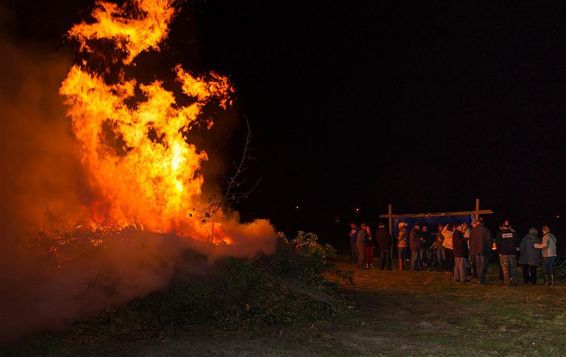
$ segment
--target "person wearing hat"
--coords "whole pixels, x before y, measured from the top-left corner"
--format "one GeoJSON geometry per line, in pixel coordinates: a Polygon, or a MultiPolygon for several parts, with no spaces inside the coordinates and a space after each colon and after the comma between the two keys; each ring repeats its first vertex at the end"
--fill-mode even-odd
{"type": "Polygon", "coordinates": [[[537,281],[537,267],[541,258],[541,253],[540,249],[535,248],[535,244],[540,244],[540,238],[536,228],[530,228],[528,234],[520,241],[520,257],[519,262],[522,266],[524,283],[535,285],[537,281]]]}
{"type": "Polygon", "coordinates": [[[542,249],[543,264],[546,283],[546,285],[554,285],[555,281],[554,262],[556,258],[557,254],[556,244],[557,240],[555,236],[551,232],[549,225],[543,225],[542,228],[543,235],[541,244],[534,244],[534,248],[542,249]]]}
{"type": "Polygon", "coordinates": [[[489,258],[491,254],[491,234],[488,228],[484,227],[484,222],[482,217],[478,217],[473,224],[473,228],[470,235],[470,248],[471,254],[475,261],[475,265],[477,270],[478,283],[482,284],[486,283],[485,277],[487,273],[489,262],[489,258]]]}
{"type": "Polygon", "coordinates": [[[400,222],[398,226],[399,230],[397,236],[397,241],[398,263],[398,267],[401,272],[404,268],[404,258],[406,254],[408,240],[407,223],[405,222],[400,222]]]}
{"type": "Polygon", "coordinates": [[[496,241],[503,278],[504,283],[510,286],[516,285],[515,277],[517,260],[516,261],[516,256],[519,246],[518,235],[512,228],[509,221],[505,220],[502,224],[501,228],[497,234],[496,241]]]}

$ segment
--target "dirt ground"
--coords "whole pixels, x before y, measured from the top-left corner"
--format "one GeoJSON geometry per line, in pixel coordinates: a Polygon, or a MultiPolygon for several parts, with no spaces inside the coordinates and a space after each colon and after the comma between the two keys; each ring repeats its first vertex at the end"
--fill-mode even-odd
{"type": "MultiPolygon", "coordinates": [[[[350,263],[340,262],[340,269],[353,271],[354,286],[344,287],[351,303],[347,312],[327,321],[314,321],[304,324],[273,328],[267,331],[244,331],[215,333],[203,326],[185,335],[147,340],[114,341],[111,345],[88,347],[81,355],[196,356],[353,356],[490,355],[521,356],[525,355],[566,356],[566,286],[563,279],[556,287],[522,285],[507,288],[497,282],[497,266],[490,266],[488,286],[474,283],[454,283],[450,274],[434,271],[408,272],[355,269],[350,263]]],[[[58,351],[58,356],[66,351],[58,351]]]]}

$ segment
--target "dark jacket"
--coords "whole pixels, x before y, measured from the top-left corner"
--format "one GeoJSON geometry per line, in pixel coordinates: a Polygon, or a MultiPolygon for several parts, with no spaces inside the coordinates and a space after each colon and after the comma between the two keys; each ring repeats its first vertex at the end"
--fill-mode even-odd
{"type": "Polygon", "coordinates": [[[538,265],[541,257],[541,253],[540,249],[535,248],[534,244],[540,243],[540,239],[538,235],[534,235],[528,234],[521,240],[520,245],[520,255],[519,264],[526,265],[530,265],[534,266],[538,265]]]}
{"type": "Polygon", "coordinates": [[[412,229],[409,236],[410,238],[410,248],[411,252],[417,252],[421,250],[422,248],[422,237],[421,232],[414,229],[412,229]]]}
{"type": "Polygon", "coordinates": [[[499,254],[504,255],[513,255],[517,254],[517,249],[519,245],[519,241],[518,236],[514,230],[510,229],[502,229],[497,233],[496,240],[497,250],[499,254]]]}
{"type": "Polygon", "coordinates": [[[357,239],[358,245],[364,245],[362,246],[370,245],[371,240],[369,235],[365,229],[361,229],[359,230],[357,239]]]}
{"type": "Polygon", "coordinates": [[[453,241],[453,249],[454,257],[457,258],[467,258],[468,256],[468,252],[467,241],[465,237],[464,239],[463,233],[458,230],[455,230],[452,237],[453,241]]]}
{"type": "Polygon", "coordinates": [[[430,231],[426,230],[428,231],[424,232],[421,231],[422,241],[423,242],[422,244],[423,248],[427,248],[431,246],[433,242],[433,239],[430,231]]]}
{"type": "Polygon", "coordinates": [[[376,233],[375,239],[381,251],[386,250],[390,250],[391,248],[391,240],[390,236],[388,232],[385,228],[379,228],[376,233]]]}
{"type": "Polygon", "coordinates": [[[367,241],[369,237],[368,231],[367,233],[365,229],[360,229],[358,232],[358,236],[356,239],[356,247],[358,247],[358,250],[363,249],[363,248],[366,244],[367,241]]]}
{"type": "Polygon", "coordinates": [[[491,256],[491,234],[488,228],[482,225],[478,225],[472,229],[470,237],[470,253],[474,255],[491,256]]]}

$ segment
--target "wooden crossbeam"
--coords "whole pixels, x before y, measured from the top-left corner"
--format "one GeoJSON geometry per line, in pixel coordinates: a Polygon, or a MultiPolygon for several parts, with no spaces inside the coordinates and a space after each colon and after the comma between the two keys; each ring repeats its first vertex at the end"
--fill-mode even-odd
{"type": "Polygon", "coordinates": [[[399,217],[410,218],[416,218],[433,217],[446,216],[469,215],[482,215],[491,214],[495,213],[491,210],[475,210],[471,211],[467,211],[447,212],[432,213],[400,214],[383,214],[379,215],[379,218],[399,217]]]}

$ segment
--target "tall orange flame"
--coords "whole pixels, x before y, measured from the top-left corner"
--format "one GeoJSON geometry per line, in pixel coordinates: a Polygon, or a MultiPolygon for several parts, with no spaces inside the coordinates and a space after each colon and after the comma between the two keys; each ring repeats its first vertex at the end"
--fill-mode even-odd
{"type": "MultiPolygon", "coordinates": [[[[190,143],[191,127],[200,118],[204,106],[212,103],[224,108],[231,104],[230,96],[233,91],[227,78],[214,73],[203,76],[195,76],[178,65],[175,69],[177,81],[183,93],[193,101],[186,105],[177,104],[173,93],[165,89],[160,81],[147,84],[139,83],[134,79],[125,79],[122,74],[117,83],[109,84],[102,75],[90,72],[86,64],[72,66],[59,92],[66,97],[75,135],[80,145],[83,162],[106,203],[102,224],[121,227],[133,224],[141,224],[150,230],[158,232],[174,231],[199,239],[210,239],[211,227],[202,224],[200,218],[193,216],[203,204],[202,194],[203,176],[199,171],[208,154],[190,143]]],[[[167,34],[167,26],[175,13],[171,0],[135,0],[128,4],[134,7],[129,13],[122,7],[99,0],[93,15],[96,23],[75,25],[69,32],[70,36],[79,40],[82,50],[93,51],[89,41],[100,39],[110,39],[126,54],[122,61],[125,67],[141,52],[148,49],[156,49],[167,34]]]]}

